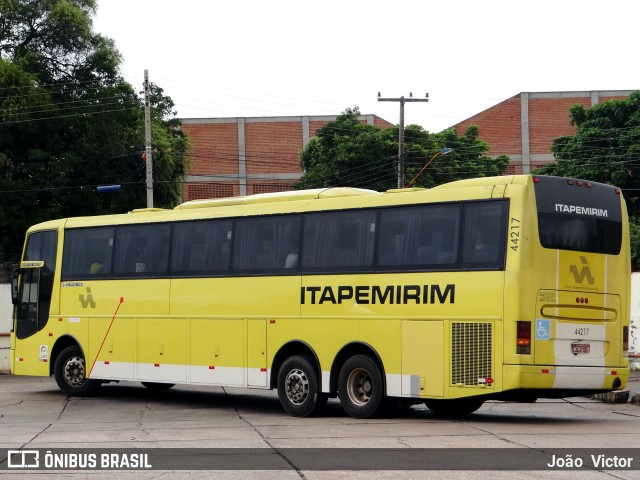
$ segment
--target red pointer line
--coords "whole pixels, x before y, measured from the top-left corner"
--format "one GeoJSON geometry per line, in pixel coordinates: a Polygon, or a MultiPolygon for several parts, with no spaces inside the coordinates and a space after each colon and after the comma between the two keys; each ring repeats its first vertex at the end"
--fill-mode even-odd
{"type": "Polygon", "coordinates": [[[121,305],[124,301],[124,297],[120,297],[120,300],[112,318],[111,322],[103,339],[100,347],[93,362],[91,369],[87,378],[90,378],[94,367],[96,362],[105,342],[116,316],[121,305]]]}

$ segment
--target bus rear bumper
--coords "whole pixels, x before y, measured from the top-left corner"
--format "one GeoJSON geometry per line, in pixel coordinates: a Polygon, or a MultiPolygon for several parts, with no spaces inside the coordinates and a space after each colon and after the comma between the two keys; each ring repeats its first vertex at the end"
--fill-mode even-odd
{"type": "Polygon", "coordinates": [[[597,392],[619,390],[625,388],[629,379],[630,369],[626,367],[560,366],[547,366],[539,365],[535,366],[505,365],[503,370],[504,376],[503,391],[514,390],[538,390],[549,391],[547,396],[542,391],[540,397],[555,397],[559,394],[567,392],[574,395],[580,395],[597,392]]]}

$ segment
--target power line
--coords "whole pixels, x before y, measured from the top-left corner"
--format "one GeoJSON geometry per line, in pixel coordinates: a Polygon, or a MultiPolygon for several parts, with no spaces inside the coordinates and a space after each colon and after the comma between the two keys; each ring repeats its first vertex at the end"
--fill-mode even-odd
{"type": "Polygon", "coordinates": [[[402,96],[398,98],[382,98],[379,91],[377,100],[380,102],[399,102],[400,106],[399,138],[398,156],[397,165],[397,188],[403,188],[405,184],[405,170],[404,147],[404,106],[406,102],[429,102],[429,93],[426,94],[425,98],[421,99],[413,98],[412,93],[409,94],[409,99],[402,96]]]}

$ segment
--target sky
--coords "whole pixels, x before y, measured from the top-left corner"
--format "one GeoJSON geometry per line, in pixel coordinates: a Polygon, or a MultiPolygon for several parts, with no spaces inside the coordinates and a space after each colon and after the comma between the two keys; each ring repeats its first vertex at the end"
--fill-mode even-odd
{"type": "Polygon", "coordinates": [[[439,132],[521,92],[612,90],[634,90],[640,88],[637,23],[640,13],[638,0],[597,1],[591,0],[322,0],[172,0],[99,0],[93,30],[113,39],[123,58],[122,73],[131,84],[142,89],[145,68],[151,80],[173,99],[179,118],[205,118],[304,115],[336,115],[356,105],[362,114],[374,114],[392,123],[399,124],[399,102],[377,102],[378,92],[385,98],[413,97],[422,99],[428,94],[429,102],[405,103],[405,124],[418,124],[432,132],[439,132]]]}

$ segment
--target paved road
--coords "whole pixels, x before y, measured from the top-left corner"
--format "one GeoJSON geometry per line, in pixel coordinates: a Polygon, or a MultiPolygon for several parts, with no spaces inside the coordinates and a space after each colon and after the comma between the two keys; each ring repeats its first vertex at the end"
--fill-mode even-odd
{"type": "MultiPolygon", "coordinates": [[[[366,471],[367,457],[355,457],[364,464],[353,471],[327,471],[299,468],[293,455],[297,448],[313,448],[312,453],[330,464],[337,451],[328,449],[375,448],[397,449],[462,448],[489,448],[488,458],[500,465],[507,449],[520,448],[535,452],[564,448],[621,449],[640,446],[640,406],[629,404],[610,404],[587,398],[538,401],[534,404],[487,402],[476,414],[456,419],[438,418],[422,406],[415,406],[391,418],[356,420],[347,416],[336,401],[331,400],[324,416],[317,418],[295,418],[284,414],[274,392],[214,387],[180,386],[166,392],[154,393],[135,383],[104,385],[99,396],[88,398],[69,398],[58,390],[53,378],[17,377],[0,375],[0,453],[6,454],[9,449],[113,449],[163,448],[262,449],[280,452],[277,460],[285,465],[278,470],[262,471],[215,471],[215,478],[262,478],[323,480],[337,478],[477,478],[512,479],[515,473],[506,471],[489,472],[395,471],[378,470],[366,471]]],[[[48,475],[52,478],[141,478],[212,478],[211,471],[144,471],[117,473],[110,471],[35,472],[4,469],[0,469],[0,476],[20,478],[48,475]]],[[[518,472],[518,478],[609,478],[639,478],[640,471],[617,470],[613,472],[582,470],[569,472],[547,471],[518,472]]],[[[638,389],[640,374],[636,371],[629,388],[635,393],[638,389]]],[[[635,461],[640,464],[640,450],[635,461]]]]}

